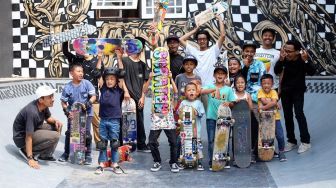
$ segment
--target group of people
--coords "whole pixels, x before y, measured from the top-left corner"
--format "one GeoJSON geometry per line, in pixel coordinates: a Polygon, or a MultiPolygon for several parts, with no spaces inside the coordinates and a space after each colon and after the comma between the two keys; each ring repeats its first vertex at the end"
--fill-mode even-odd
{"type": "MultiPolygon", "coordinates": [[[[113,171],[118,174],[123,172],[119,165],[118,147],[122,145],[120,137],[121,111],[121,101],[132,98],[136,103],[137,131],[137,151],[151,152],[154,162],[151,171],[157,171],[161,169],[161,162],[158,140],[163,129],[168,139],[170,150],[170,166],[172,172],[178,172],[185,167],[178,160],[180,154],[181,140],[177,123],[177,113],[185,106],[191,106],[196,110],[197,138],[198,144],[202,145],[201,131],[202,125],[206,125],[208,140],[208,158],[210,170],[212,169],[212,158],[218,107],[222,104],[231,108],[240,100],[247,100],[252,116],[252,148],[254,156],[250,161],[255,162],[257,154],[258,122],[258,110],[280,109],[279,99],[281,98],[287,133],[287,146],[285,142],[279,112],[276,116],[276,136],[278,143],[280,161],[287,161],[284,152],[297,148],[297,141],[294,134],[293,107],[299,125],[301,141],[298,153],[306,152],[311,146],[307,123],[303,112],[304,94],[306,89],[305,80],[305,74],[314,74],[314,69],[308,59],[308,53],[302,50],[299,41],[287,41],[279,52],[272,47],[277,33],[272,29],[267,28],[262,31],[262,45],[259,49],[253,41],[245,42],[242,48],[242,60],[232,56],[228,60],[228,68],[217,62],[225,37],[224,23],[221,18],[217,17],[220,30],[219,40],[213,46],[209,46],[210,34],[205,30],[197,27],[180,38],[171,34],[166,40],[171,60],[170,78],[173,94],[171,108],[166,116],[151,115],[151,128],[147,145],[144,123],[144,115],[143,110],[147,91],[153,75],[146,63],[140,60],[140,53],[124,57],[121,51],[116,50],[117,67],[104,67],[101,54],[95,57],[89,55],[81,56],[74,55],[68,51],[68,42],[63,43],[63,52],[70,64],[70,73],[73,79],[64,87],[61,98],[61,105],[68,120],[67,127],[64,152],[58,160],[63,163],[69,159],[70,124],[72,116],[70,108],[76,102],[83,103],[83,109],[87,110],[85,164],[92,164],[91,150],[92,136],[99,151],[98,164],[95,173],[99,174],[103,173],[107,156],[107,147],[110,142],[112,156],[111,158],[113,171]],[[198,48],[187,42],[194,35],[198,48]],[[186,56],[182,56],[177,52],[180,46],[184,47],[186,56]],[[259,60],[261,58],[268,59],[265,63],[259,60]],[[200,122],[205,115],[206,122],[200,122]],[[91,133],[91,123],[93,127],[93,137],[91,133]]],[[[43,160],[55,161],[53,154],[60,136],[62,123],[51,116],[49,108],[53,106],[54,98],[54,90],[47,86],[41,86],[36,90],[37,98],[22,109],[17,116],[13,125],[13,139],[21,154],[27,158],[28,165],[34,168],[39,168],[38,159],[43,160]]],[[[204,170],[203,163],[202,147],[198,147],[199,151],[197,170],[204,170]]],[[[137,37],[142,42],[145,46],[145,39],[137,37]]]]}

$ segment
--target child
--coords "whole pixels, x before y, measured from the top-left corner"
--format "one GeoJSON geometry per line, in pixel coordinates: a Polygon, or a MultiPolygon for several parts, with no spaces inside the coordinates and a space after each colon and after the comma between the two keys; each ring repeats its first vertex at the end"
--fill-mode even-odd
{"type": "Polygon", "coordinates": [[[201,119],[205,112],[204,107],[201,101],[196,99],[199,95],[197,93],[197,86],[195,83],[191,82],[185,86],[185,95],[186,99],[182,101],[179,107],[179,111],[183,106],[189,106],[193,107],[196,111],[196,115],[197,117],[196,119],[197,131],[198,159],[199,157],[197,170],[202,171],[204,170],[204,168],[202,164],[202,160],[203,156],[201,138],[201,119]]]}
{"type": "Polygon", "coordinates": [[[232,107],[235,100],[235,97],[232,88],[225,85],[225,81],[227,78],[227,69],[226,67],[222,65],[217,65],[219,66],[215,67],[214,72],[215,84],[212,84],[205,86],[205,89],[209,89],[213,93],[208,92],[206,93],[202,90],[202,94],[207,94],[208,93],[207,98],[208,96],[208,107],[206,113],[207,118],[206,120],[208,140],[208,149],[210,172],[212,169],[212,158],[214,143],[217,115],[218,107],[221,105],[232,107]]]}
{"type": "MultiPolygon", "coordinates": [[[[273,76],[269,74],[266,74],[261,77],[261,83],[262,87],[258,92],[258,106],[259,110],[270,110],[273,108],[277,108],[277,104],[278,98],[277,92],[273,89],[272,90],[273,84],[273,76]]],[[[286,161],[287,160],[284,154],[284,147],[285,147],[283,130],[282,128],[280,119],[281,119],[279,111],[277,110],[275,117],[276,121],[276,127],[275,132],[276,138],[278,142],[279,154],[279,158],[280,162],[286,161]]]]}
{"type": "Polygon", "coordinates": [[[127,88],[125,86],[123,81],[119,81],[118,77],[119,75],[119,68],[109,68],[104,71],[104,78],[103,76],[104,83],[101,89],[100,106],[99,112],[100,120],[99,133],[101,141],[97,144],[100,151],[98,159],[99,166],[97,168],[95,172],[97,174],[102,174],[104,170],[102,169],[105,167],[104,163],[108,161],[107,156],[107,149],[108,141],[110,141],[111,153],[111,159],[113,171],[117,174],[121,174],[122,170],[118,164],[119,158],[118,148],[120,144],[119,140],[120,124],[122,112],[121,109],[121,103],[123,99],[129,96],[127,88]]]}
{"type": "MultiPolygon", "coordinates": [[[[150,133],[149,138],[149,145],[154,161],[153,167],[151,169],[152,172],[160,171],[161,167],[161,160],[160,153],[158,149],[158,139],[162,130],[164,130],[165,133],[168,139],[169,144],[170,148],[170,158],[169,165],[170,163],[171,172],[177,173],[180,170],[177,164],[176,147],[176,128],[173,115],[173,106],[172,101],[170,107],[168,114],[164,116],[159,116],[154,113],[152,113],[151,120],[152,120],[150,133]]],[[[172,84],[174,94],[178,93],[177,92],[177,89],[171,73],[169,73],[169,78],[171,81],[171,86],[172,84]]],[[[144,87],[144,91],[146,91],[147,90],[149,85],[149,81],[148,81],[144,87]]],[[[149,78],[150,81],[151,80],[153,76],[153,72],[151,72],[149,78]]]]}
{"type": "Polygon", "coordinates": [[[236,100],[236,102],[238,102],[242,100],[246,100],[249,106],[250,110],[252,110],[253,106],[252,100],[250,95],[249,93],[245,91],[246,87],[246,81],[243,75],[239,75],[235,77],[234,82],[234,92],[236,100]]]}
{"type": "Polygon", "coordinates": [[[234,84],[234,81],[237,76],[241,74],[241,65],[239,60],[235,57],[231,57],[230,59],[229,57],[228,64],[229,74],[229,78],[231,86],[235,85],[234,84]]]}
{"type": "Polygon", "coordinates": [[[67,161],[69,157],[70,137],[70,123],[72,116],[70,113],[71,106],[76,102],[84,103],[83,108],[87,111],[86,130],[86,147],[87,149],[85,153],[85,160],[84,164],[89,166],[92,162],[91,151],[91,145],[92,139],[91,132],[91,124],[93,115],[92,104],[96,99],[95,89],[91,82],[87,80],[83,79],[83,69],[81,64],[73,64],[70,69],[70,73],[72,77],[72,81],[65,85],[62,93],[61,100],[61,104],[64,112],[68,119],[68,124],[66,133],[65,142],[64,152],[58,160],[61,162],[67,161]]]}

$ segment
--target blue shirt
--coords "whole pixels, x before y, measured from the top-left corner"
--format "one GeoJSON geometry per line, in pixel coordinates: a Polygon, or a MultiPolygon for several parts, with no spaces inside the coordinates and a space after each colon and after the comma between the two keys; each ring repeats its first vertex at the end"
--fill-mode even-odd
{"type": "MultiPolygon", "coordinates": [[[[95,88],[94,87],[90,81],[83,79],[80,83],[79,85],[74,85],[72,81],[66,84],[63,90],[61,97],[61,101],[66,102],[67,102],[70,107],[71,105],[72,107],[73,103],[78,102],[85,104],[89,100],[91,96],[96,96],[95,88]]],[[[87,112],[88,116],[93,116],[93,112],[92,107],[91,107],[87,109],[87,112]]]]}
{"type": "Polygon", "coordinates": [[[108,88],[104,85],[100,90],[101,92],[99,112],[99,117],[104,118],[121,118],[122,115],[121,104],[123,97],[123,91],[121,88],[117,87],[112,88],[108,88]]]}
{"type": "Polygon", "coordinates": [[[266,70],[263,62],[262,62],[258,60],[253,60],[252,64],[249,67],[247,74],[247,85],[246,90],[251,96],[253,102],[257,102],[258,100],[257,95],[258,91],[261,87],[261,79],[262,75],[266,74],[266,70]]]}

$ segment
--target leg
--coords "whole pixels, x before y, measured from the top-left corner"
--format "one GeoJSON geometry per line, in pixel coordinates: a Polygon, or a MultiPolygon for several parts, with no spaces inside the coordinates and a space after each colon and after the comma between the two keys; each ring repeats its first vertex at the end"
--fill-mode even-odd
{"type": "MultiPolygon", "coordinates": [[[[107,145],[109,138],[107,132],[108,121],[104,119],[101,119],[100,122],[99,129],[100,141],[105,142],[105,147],[107,145]]],[[[101,149],[99,153],[98,161],[99,165],[100,163],[108,161],[107,155],[107,151],[106,147],[104,148],[106,149],[101,149]]]]}
{"type": "Polygon", "coordinates": [[[258,129],[259,125],[258,122],[257,118],[258,120],[258,115],[256,114],[252,111],[251,112],[251,148],[253,152],[253,153],[256,157],[258,154],[258,148],[257,150],[258,144],[258,133],[259,135],[258,129]]]}
{"type": "Polygon", "coordinates": [[[287,135],[287,141],[293,144],[297,144],[297,139],[296,141],[294,130],[293,111],[293,102],[292,93],[290,92],[284,92],[283,90],[281,97],[283,110],[284,114],[285,124],[287,135]]]}
{"type": "Polygon", "coordinates": [[[99,103],[95,103],[91,106],[93,106],[93,109],[94,113],[92,121],[93,135],[95,144],[97,144],[98,141],[100,141],[99,130],[99,124],[100,120],[99,115],[99,103]]]}
{"type": "Polygon", "coordinates": [[[298,93],[295,93],[293,96],[294,108],[295,116],[297,120],[299,128],[301,141],[303,143],[309,144],[310,142],[310,135],[308,129],[306,118],[303,110],[304,104],[304,93],[302,92],[298,93]]]}
{"type": "Polygon", "coordinates": [[[120,144],[119,140],[120,124],[120,119],[116,118],[112,119],[111,120],[111,125],[108,130],[110,136],[111,142],[111,159],[114,164],[117,164],[119,161],[119,157],[118,148],[120,144]]]}
{"type": "Polygon", "coordinates": [[[177,153],[176,149],[177,151],[176,144],[176,130],[174,129],[165,129],[164,131],[168,139],[168,141],[170,148],[170,159],[169,164],[177,163],[177,158],[176,151],[177,153]]]}
{"type": "MultiPolygon", "coordinates": [[[[137,145],[138,149],[146,149],[146,137],[144,125],[143,109],[139,109],[137,105],[136,113],[137,119],[137,145]]],[[[137,103],[135,104],[138,104],[138,101],[134,101],[137,103]]]]}
{"type": "Polygon", "coordinates": [[[211,166],[212,162],[212,158],[214,143],[215,132],[216,126],[216,120],[208,119],[206,121],[207,128],[208,142],[208,149],[209,163],[211,166]]]}
{"type": "Polygon", "coordinates": [[[161,131],[162,130],[150,130],[149,141],[149,146],[151,150],[151,154],[152,154],[154,161],[155,162],[161,163],[160,153],[158,149],[158,141],[157,141],[160,135],[161,131]]]}
{"type": "Polygon", "coordinates": [[[281,120],[276,120],[276,126],[275,133],[278,144],[278,146],[279,152],[283,152],[284,150],[285,144],[284,139],[284,135],[281,123],[281,120]]]}
{"type": "Polygon", "coordinates": [[[33,153],[36,154],[40,154],[40,157],[44,158],[47,157],[52,157],[53,154],[58,143],[60,135],[54,128],[54,127],[48,124],[44,124],[41,129],[38,130],[34,132],[33,137],[33,153]]]}
{"type": "Polygon", "coordinates": [[[67,127],[67,131],[65,133],[65,141],[64,150],[64,154],[63,154],[67,161],[68,156],[69,158],[70,148],[70,130],[71,132],[70,121],[72,120],[68,119],[67,127]]]}

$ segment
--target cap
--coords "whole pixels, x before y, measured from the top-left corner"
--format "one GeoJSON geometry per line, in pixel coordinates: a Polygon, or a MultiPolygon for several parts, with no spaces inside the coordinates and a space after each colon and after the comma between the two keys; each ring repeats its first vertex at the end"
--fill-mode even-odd
{"type": "Polygon", "coordinates": [[[222,64],[218,64],[220,65],[216,65],[214,70],[214,74],[217,70],[223,70],[227,75],[228,71],[227,68],[222,64]]]}
{"type": "Polygon", "coordinates": [[[257,45],[252,41],[247,41],[243,44],[242,48],[243,50],[247,47],[253,47],[255,50],[257,47],[257,45]]]}
{"type": "Polygon", "coordinates": [[[55,93],[56,89],[52,89],[52,88],[46,85],[41,85],[43,86],[39,86],[36,90],[35,93],[38,98],[41,98],[42,97],[51,95],[55,93]]]}
{"type": "Polygon", "coordinates": [[[197,67],[198,62],[196,58],[192,55],[188,55],[186,56],[185,56],[183,60],[183,64],[187,61],[193,61],[197,67]]]}
{"type": "Polygon", "coordinates": [[[179,37],[175,35],[169,35],[166,39],[166,41],[167,43],[172,40],[178,41],[179,43],[179,37]]]}

